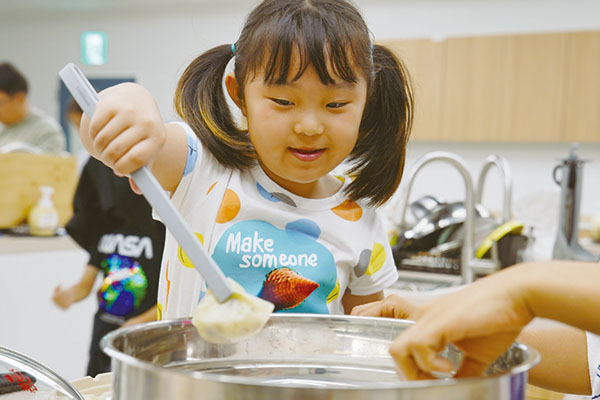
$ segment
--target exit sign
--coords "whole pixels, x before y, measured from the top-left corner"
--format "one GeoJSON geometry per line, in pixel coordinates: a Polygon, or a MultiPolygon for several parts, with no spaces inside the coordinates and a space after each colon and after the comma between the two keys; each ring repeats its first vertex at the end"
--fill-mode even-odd
{"type": "Polygon", "coordinates": [[[84,65],[102,65],[106,64],[107,56],[107,36],[105,32],[95,31],[90,31],[81,33],[81,60],[84,65]]]}

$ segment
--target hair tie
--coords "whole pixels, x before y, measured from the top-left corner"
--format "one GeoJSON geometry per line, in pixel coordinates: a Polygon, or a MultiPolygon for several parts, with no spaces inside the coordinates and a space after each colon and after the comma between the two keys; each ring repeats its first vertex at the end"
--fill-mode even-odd
{"type": "Polygon", "coordinates": [[[232,53],[235,55],[235,43],[232,43],[231,46],[232,53]]]}

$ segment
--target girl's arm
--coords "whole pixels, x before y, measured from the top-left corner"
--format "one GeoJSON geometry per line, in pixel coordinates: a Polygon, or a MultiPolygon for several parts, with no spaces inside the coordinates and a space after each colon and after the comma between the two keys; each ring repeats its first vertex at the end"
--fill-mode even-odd
{"type": "Polygon", "coordinates": [[[353,295],[347,290],[344,295],[342,299],[342,303],[345,313],[349,315],[354,307],[373,302],[378,301],[383,299],[384,295],[383,290],[366,296],[361,296],[353,295]]]}
{"type": "Polygon", "coordinates": [[[187,137],[183,127],[177,124],[165,124],[166,134],[166,140],[161,150],[151,164],[151,170],[164,189],[172,193],[177,187],[182,177],[186,164],[188,156],[188,148],[187,137]]]}
{"type": "Polygon", "coordinates": [[[366,316],[373,316],[377,317],[390,318],[414,320],[417,314],[418,306],[406,299],[395,294],[393,294],[380,301],[357,306],[351,311],[351,315],[366,316]]]}
{"type": "Polygon", "coordinates": [[[56,287],[53,293],[52,299],[56,305],[65,310],[69,308],[74,303],[86,298],[90,293],[93,287],[97,274],[99,270],[94,266],[88,264],[85,269],[80,281],[69,287],[64,289],[59,286],[56,287]]]}
{"type": "Polygon", "coordinates": [[[172,191],[176,188],[183,172],[187,158],[187,139],[183,128],[175,124],[164,125],[157,105],[151,94],[141,86],[130,82],[111,87],[99,93],[99,101],[91,121],[86,117],[82,118],[80,129],[82,144],[91,155],[110,167],[119,175],[127,175],[143,166],[149,165],[160,183],[165,190],[172,191]]]}
{"type": "Polygon", "coordinates": [[[147,310],[141,314],[134,317],[128,319],[122,326],[123,327],[139,324],[140,323],[156,321],[157,319],[157,304],[151,307],[147,310]]]}

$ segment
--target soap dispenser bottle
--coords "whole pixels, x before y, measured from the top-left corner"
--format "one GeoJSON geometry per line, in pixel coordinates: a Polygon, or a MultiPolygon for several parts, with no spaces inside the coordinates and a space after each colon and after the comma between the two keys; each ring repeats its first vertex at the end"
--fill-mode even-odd
{"type": "Polygon", "coordinates": [[[40,188],[41,196],[35,206],[30,211],[28,217],[28,221],[30,229],[30,234],[36,236],[51,236],[55,235],[58,224],[58,213],[52,201],[52,195],[54,192],[54,188],[49,186],[41,186],[40,188]]]}

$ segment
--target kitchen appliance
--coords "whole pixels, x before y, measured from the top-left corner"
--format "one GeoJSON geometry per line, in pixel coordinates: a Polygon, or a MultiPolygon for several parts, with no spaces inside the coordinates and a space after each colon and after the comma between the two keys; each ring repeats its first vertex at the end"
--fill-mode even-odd
{"type": "Polygon", "coordinates": [[[560,259],[590,261],[598,261],[599,257],[582,248],[579,242],[579,231],[578,227],[580,208],[583,165],[585,160],[580,159],[576,153],[578,147],[578,143],[573,143],[570,148],[569,156],[553,169],[553,179],[561,188],[561,199],[559,211],[559,222],[558,229],[553,251],[553,259],[560,259]]]}
{"type": "MultiPolygon", "coordinates": [[[[396,374],[393,361],[388,352],[389,345],[398,334],[413,323],[405,320],[348,316],[295,314],[273,314],[263,330],[248,338],[234,344],[213,344],[202,340],[189,320],[162,321],[123,328],[112,332],[103,338],[100,346],[112,358],[113,380],[113,400],[192,399],[220,400],[231,399],[241,400],[268,399],[360,400],[477,399],[524,399],[528,370],[538,362],[540,356],[536,350],[516,343],[494,363],[483,377],[418,381],[401,381],[396,374]]],[[[449,346],[443,354],[456,366],[460,364],[461,353],[449,346]]]]}

